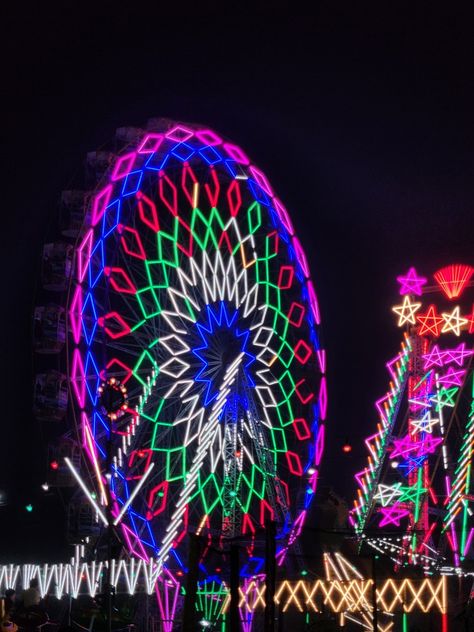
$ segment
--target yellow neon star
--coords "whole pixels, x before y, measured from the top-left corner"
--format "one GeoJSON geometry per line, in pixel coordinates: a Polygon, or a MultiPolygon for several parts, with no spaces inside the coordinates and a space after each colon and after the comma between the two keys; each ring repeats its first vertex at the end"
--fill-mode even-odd
{"type": "Polygon", "coordinates": [[[398,325],[399,327],[407,323],[416,324],[415,313],[418,311],[422,304],[420,303],[410,302],[410,299],[408,295],[406,295],[403,301],[402,305],[395,306],[391,309],[399,316],[398,325]]]}
{"type": "Polygon", "coordinates": [[[468,324],[469,320],[460,316],[460,307],[456,306],[451,313],[442,313],[441,315],[445,322],[442,328],[441,333],[454,332],[456,336],[459,336],[461,328],[465,325],[468,324]]]}

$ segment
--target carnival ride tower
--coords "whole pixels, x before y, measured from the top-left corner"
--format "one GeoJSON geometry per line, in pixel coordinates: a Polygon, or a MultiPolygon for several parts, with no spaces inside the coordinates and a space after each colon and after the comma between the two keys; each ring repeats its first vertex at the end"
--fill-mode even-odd
{"type": "Polygon", "coordinates": [[[454,263],[434,272],[432,284],[412,267],[397,279],[402,302],[392,308],[404,336],[399,354],[386,365],[392,378],[387,394],[375,403],[379,418],[375,434],[365,440],[369,453],[367,466],[355,476],[359,487],[350,518],[358,536],[376,551],[388,554],[397,566],[412,565],[421,566],[426,573],[440,572],[461,574],[470,571],[474,553],[473,485],[474,427],[473,340],[474,328],[472,266],[454,263]]]}

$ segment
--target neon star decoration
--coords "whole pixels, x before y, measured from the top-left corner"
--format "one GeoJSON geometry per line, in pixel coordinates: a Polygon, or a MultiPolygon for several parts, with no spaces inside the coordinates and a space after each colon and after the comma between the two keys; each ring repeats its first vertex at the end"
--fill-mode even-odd
{"type": "MultiPolygon", "coordinates": [[[[324,447],[326,407],[325,353],[320,343],[320,312],[303,247],[294,232],[288,213],[266,177],[237,146],[229,143],[210,130],[178,124],[141,133],[140,141],[119,154],[97,187],[77,250],[78,268],[70,294],[74,341],[70,375],[86,458],[91,463],[96,491],[101,489],[110,436],[112,469],[109,492],[114,500],[114,515],[123,517],[120,527],[123,539],[131,555],[156,562],[156,573],[168,587],[159,597],[164,621],[169,619],[180,590],[180,576],[186,571],[188,532],[195,531],[208,538],[219,532],[225,538],[246,537],[251,558],[256,535],[270,519],[278,522],[278,564],[283,564],[288,550],[301,531],[316,489],[324,447]],[[113,421],[112,432],[96,390],[102,381],[112,378],[127,386],[128,400],[122,415],[113,421]]],[[[205,555],[200,570],[221,584],[224,580],[205,555]]]]}
{"type": "Polygon", "coordinates": [[[411,303],[409,296],[405,296],[402,305],[395,306],[391,309],[399,316],[398,322],[398,326],[400,327],[407,323],[416,324],[415,313],[418,311],[422,304],[420,303],[411,303]]]}
{"type": "Polygon", "coordinates": [[[400,285],[400,289],[399,291],[400,295],[414,294],[418,296],[421,296],[423,292],[423,287],[427,282],[427,278],[418,275],[414,267],[411,267],[405,276],[398,276],[397,280],[400,285]]]}
{"type": "Polygon", "coordinates": [[[442,313],[442,317],[444,321],[444,324],[441,331],[442,333],[453,332],[457,336],[459,336],[461,332],[461,328],[468,324],[468,319],[460,316],[460,306],[456,306],[450,313],[442,313]]]}
{"type": "Polygon", "coordinates": [[[430,305],[426,313],[418,315],[416,318],[421,325],[418,332],[420,336],[427,335],[431,335],[437,337],[440,335],[440,325],[444,322],[444,318],[440,315],[437,314],[436,305],[430,305]]]}
{"type": "Polygon", "coordinates": [[[390,372],[389,395],[377,400],[378,415],[376,430],[366,441],[369,455],[366,467],[356,474],[358,489],[350,519],[360,539],[376,552],[390,556],[397,568],[410,564],[422,566],[428,574],[441,567],[446,572],[461,575],[469,570],[465,563],[474,553],[474,382],[472,361],[474,324],[472,316],[467,316],[473,304],[472,280],[474,268],[459,263],[442,269],[434,275],[437,286],[426,287],[426,277],[420,277],[412,267],[405,277],[398,277],[404,302],[394,310],[398,315],[400,324],[413,324],[413,318],[419,327],[409,327],[405,333],[408,355],[405,373],[390,372]],[[390,401],[396,392],[395,407],[388,413],[385,409],[385,402],[390,401]],[[430,301],[412,302],[414,296],[420,296],[430,293],[430,301]],[[458,345],[448,345],[454,336],[461,338],[458,345]],[[457,300],[457,305],[446,307],[446,300],[457,300]],[[381,535],[373,535],[378,526],[381,535]],[[390,532],[398,529],[397,538],[390,532]]]}

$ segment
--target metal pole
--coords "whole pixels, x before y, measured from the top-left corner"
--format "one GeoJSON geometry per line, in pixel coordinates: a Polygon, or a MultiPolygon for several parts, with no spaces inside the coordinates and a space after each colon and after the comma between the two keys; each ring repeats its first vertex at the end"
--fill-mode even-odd
{"type": "Polygon", "coordinates": [[[372,617],[373,632],[378,632],[378,622],[377,599],[377,589],[376,566],[376,559],[375,555],[371,555],[372,565],[372,606],[373,610],[372,617]]]}
{"type": "Polygon", "coordinates": [[[276,577],[276,525],[274,521],[267,521],[265,531],[265,601],[264,624],[264,632],[275,632],[275,601],[274,601],[276,577]]]}
{"type": "Polygon", "coordinates": [[[237,545],[232,544],[230,548],[230,632],[239,632],[240,625],[239,616],[239,549],[237,545]]]}
{"type": "Polygon", "coordinates": [[[197,628],[196,615],[196,604],[198,581],[199,563],[201,544],[201,537],[195,534],[189,534],[190,541],[188,563],[188,571],[186,585],[186,591],[183,612],[183,619],[182,632],[196,632],[197,628]]]}

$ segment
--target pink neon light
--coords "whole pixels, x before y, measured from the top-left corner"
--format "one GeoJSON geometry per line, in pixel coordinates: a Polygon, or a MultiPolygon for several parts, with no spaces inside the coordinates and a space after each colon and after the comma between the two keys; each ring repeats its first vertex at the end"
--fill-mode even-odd
{"type": "Polygon", "coordinates": [[[444,356],[444,353],[440,351],[439,347],[436,343],[429,353],[422,356],[424,360],[424,369],[426,370],[434,366],[442,366],[444,362],[443,360],[444,356]]]}
{"type": "Polygon", "coordinates": [[[292,243],[295,250],[296,258],[306,278],[310,276],[308,263],[307,262],[306,256],[299,240],[296,236],[292,238],[292,243]]]}
{"type": "Polygon", "coordinates": [[[149,561],[149,557],[141,541],[131,529],[123,523],[119,526],[121,526],[123,533],[127,543],[127,547],[130,553],[142,559],[147,562],[149,561]]]}
{"type": "Polygon", "coordinates": [[[316,351],[316,352],[321,373],[326,373],[326,352],[324,349],[320,349],[316,351]]]}
{"type": "Polygon", "coordinates": [[[91,254],[93,234],[93,230],[91,228],[86,234],[83,239],[77,251],[78,280],[82,282],[85,276],[89,262],[91,254]]]}
{"type": "Polygon", "coordinates": [[[414,441],[412,437],[409,434],[400,439],[393,439],[394,448],[390,457],[400,456],[404,457],[413,453],[417,456],[422,456],[435,452],[437,446],[442,443],[443,439],[440,437],[433,437],[428,435],[419,441],[414,441]]]}
{"type": "Polygon", "coordinates": [[[383,517],[379,524],[379,527],[383,527],[392,524],[396,526],[400,526],[400,521],[404,518],[410,515],[410,511],[396,504],[388,507],[381,507],[379,510],[383,517]]]}
{"type": "Polygon", "coordinates": [[[286,455],[287,462],[291,473],[295,475],[300,476],[303,474],[303,470],[300,458],[296,453],[287,450],[286,455]]]}
{"type": "Polygon", "coordinates": [[[254,166],[250,166],[249,170],[254,177],[256,182],[269,196],[273,197],[274,193],[265,175],[258,169],[254,166]]]}
{"type": "Polygon", "coordinates": [[[212,191],[209,184],[207,182],[204,186],[211,206],[213,208],[217,207],[220,190],[220,184],[214,169],[211,165],[210,173],[212,181],[213,187],[212,191]]]}
{"type": "Polygon", "coordinates": [[[248,158],[241,148],[232,144],[226,143],[222,146],[230,158],[243,165],[248,165],[250,162],[248,158]]]}
{"type": "Polygon", "coordinates": [[[214,146],[222,144],[222,140],[216,133],[211,130],[200,130],[195,133],[197,138],[203,143],[210,146],[214,146]]]}
{"type": "Polygon", "coordinates": [[[473,355],[474,351],[469,349],[466,350],[466,344],[467,343],[463,342],[454,349],[448,349],[444,351],[443,356],[444,364],[449,364],[453,362],[460,366],[463,364],[465,359],[473,355]]]}
{"type": "Polygon", "coordinates": [[[307,283],[308,295],[312,312],[316,323],[318,326],[321,322],[319,306],[315,290],[312,281],[308,280],[307,283]]]}
{"type": "Polygon", "coordinates": [[[146,260],[146,255],[138,232],[134,229],[123,225],[118,225],[118,231],[121,236],[121,243],[124,250],[127,254],[142,260],[146,260]]]}
{"type": "Polygon", "coordinates": [[[122,268],[116,267],[104,267],[104,274],[108,277],[113,288],[119,293],[136,294],[136,289],[133,283],[126,272],[122,268]]]}
{"type": "Polygon", "coordinates": [[[104,214],[107,207],[110,201],[111,196],[113,189],[112,185],[110,183],[101,191],[94,197],[92,211],[92,216],[91,223],[94,227],[100,220],[104,214]]]}
{"type": "Polygon", "coordinates": [[[327,387],[326,378],[324,375],[321,380],[320,387],[319,395],[320,415],[321,420],[325,421],[327,414],[327,404],[328,400],[327,395],[327,387]]]}
{"type": "Polygon", "coordinates": [[[129,325],[125,321],[117,312],[111,312],[103,317],[98,317],[98,324],[104,329],[111,339],[117,339],[122,337],[130,333],[131,329],[129,325]],[[112,329],[106,325],[109,320],[115,323],[115,329],[112,329]]]}
{"type": "Polygon", "coordinates": [[[115,164],[112,174],[111,179],[114,181],[116,181],[123,178],[129,174],[135,162],[136,156],[136,152],[132,152],[119,157],[115,164]]]}
{"type": "Polygon", "coordinates": [[[230,185],[227,192],[227,197],[232,217],[235,217],[238,213],[241,206],[242,201],[239,183],[237,180],[233,180],[230,185]]]}
{"type": "Polygon", "coordinates": [[[278,198],[274,198],[273,201],[274,206],[280,220],[287,231],[292,237],[294,234],[294,229],[286,209],[282,203],[278,198]]]}
{"type": "Polygon", "coordinates": [[[141,220],[145,224],[154,232],[158,232],[160,228],[156,206],[152,200],[140,191],[137,191],[136,197],[138,204],[139,215],[141,220]]]}
{"type": "Polygon", "coordinates": [[[293,302],[290,307],[290,309],[287,317],[290,323],[296,327],[300,327],[302,323],[305,313],[305,309],[300,303],[293,302]]]}
{"type": "Polygon", "coordinates": [[[469,551],[470,546],[474,535],[474,527],[472,528],[471,528],[468,535],[463,553],[464,556],[467,556],[469,551]]]}
{"type": "Polygon", "coordinates": [[[458,370],[454,370],[453,367],[449,367],[447,373],[443,376],[439,378],[439,383],[445,387],[456,386],[461,386],[463,382],[464,375],[466,374],[466,369],[458,370]]]}
{"type": "Polygon", "coordinates": [[[163,202],[173,215],[176,216],[178,215],[177,197],[177,190],[174,184],[167,175],[160,171],[159,184],[159,191],[160,197],[163,202]]]}
{"type": "Polygon", "coordinates": [[[318,466],[320,465],[324,449],[325,439],[325,426],[322,424],[319,428],[318,433],[316,440],[315,453],[315,465],[318,466]]]}
{"type": "Polygon", "coordinates": [[[163,632],[172,632],[174,625],[175,614],[180,590],[180,584],[174,577],[170,571],[166,569],[163,576],[158,580],[162,589],[161,591],[156,585],[156,591],[161,617],[161,621],[163,632]]]}
{"type": "Polygon", "coordinates": [[[164,139],[164,136],[161,134],[156,134],[152,133],[147,135],[146,135],[138,149],[138,154],[147,154],[156,152],[158,150],[164,139]]]}
{"type": "Polygon", "coordinates": [[[178,142],[184,142],[190,139],[194,135],[193,131],[183,126],[178,125],[166,133],[166,137],[171,140],[178,142]]]}
{"type": "Polygon", "coordinates": [[[75,395],[80,408],[83,408],[85,403],[85,378],[84,367],[81,355],[78,349],[75,349],[73,353],[72,368],[71,374],[72,376],[72,384],[75,395]]]}
{"type": "Polygon", "coordinates": [[[408,272],[405,276],[398,276],[397,280],[401,287],[399,291],[400,295],[410,294],[414,294],[418,296],[422,296],[422,286],[427,283],[427,278],[418,276],[414,267],[411,267],[408,272]]]}
{"type": "Polygon", "coordinates": [[[72,333],[74,342],[77,344],[79,343],[81,336],[81,319],[83,303],[82,289],[80,285],[78,285],[75,290],[69,314],[72,333]]]}

